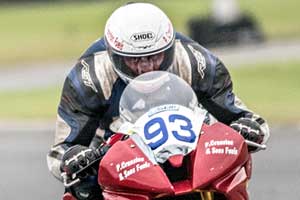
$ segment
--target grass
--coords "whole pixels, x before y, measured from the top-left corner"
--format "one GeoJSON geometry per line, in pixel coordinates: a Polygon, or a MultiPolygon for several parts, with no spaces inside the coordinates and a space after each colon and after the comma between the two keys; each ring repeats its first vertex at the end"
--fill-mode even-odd
{"type": "MultiPolygon", "coordinates": [[[[300,82],[299,78],[300,70],[300,61],[294,61],[296,62],[280,63],[259,64],[251,66],[242,66],[239,68],[234,68],[230,69],[233,81],[234,81],[234,89],[236,93],[244,102],[248,107],[266,118],[270,123],[299,123],[300,119],[300,82]]],[[[37,90],[17,92],[4,92],[0,93],[0,119],[54,119],[56,115],[57,107],[59,100],[61,86],[41,90],[37,90]]]]}
{"type": "MultiPolygon", "coordinates": [[[[126,2],[125,0],[108,1],[75,3],[66,2],[62,3],[32,4],[21,4],[13,6],[1,6],[0,11],[0,26],[2,27],[0,33],[0,67],[4,67],[12,64],[28,62],[75,59],[80,55],[85,48],[97,38],[102,36],[105,21],[113,10],[126,2]]],[[[299,37],[300,33],[300,13],[297,11],[300,6],[300,1],[294,0],[287,0],[283,2],[279,0],[240,0],[241,7],[245,10],[253,13],[261,24],[264,31],[269,38],[282,38],[299,37]]],[[[186,22],[193,16],[200,15],[206,15],[210,10],[211,1],[207,0],[191,0],[187,1],[177,0],[151,0],[146,2],[152,2],[160,6],[168,14],[177,30],[181,32],[188,33],[186,22]]]]}
{"type": "Polygon", "coordinates": [[[273,123],[300,123],[300,84],[299,73],[300,75],[299,61],[291,62],[287,63],[280,63],[260,64],[253,66],[247,66],[240,68],[232,69],[232,78],[234,81],[234,89],[247,106],[251,109],[264,116],[273,123]]]}
{"type": "Polygon", "coordinates": [[[51,88],[39,89],[27,91],[2,92],[0,94],[0,103],[1,101],[0,110],[1,110],[0,115],[0,119],[54,119],[56,116],[57,107],[59,102],[60,94],[60,87],[53,87],[51,88]]]}

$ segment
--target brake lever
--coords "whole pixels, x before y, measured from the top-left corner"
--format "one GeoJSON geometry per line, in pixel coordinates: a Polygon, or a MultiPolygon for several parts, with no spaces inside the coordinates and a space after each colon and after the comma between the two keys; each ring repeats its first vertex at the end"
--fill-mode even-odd
{"type": "Polygon", "coordinates": [[[256,149],[258,150],[266,150],[267,146],[264,144],[260,144],[249,140],[245,140],[246,144],[250,146],[258,148],[256,149]]]}
{"type": "Polygon", "coordinates": [[[63,179],[63,183],[66,188],[68,188],[80,182],[80,179],[78,178],[75,179],[70,181],[69,183],[68,178],[68,177],[66,173],[67,172],[63,172],[61,175],[63,179]]]}

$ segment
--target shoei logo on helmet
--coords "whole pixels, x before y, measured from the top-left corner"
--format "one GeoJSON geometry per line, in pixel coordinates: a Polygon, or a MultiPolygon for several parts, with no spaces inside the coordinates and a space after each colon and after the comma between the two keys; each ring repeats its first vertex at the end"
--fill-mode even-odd
{"type": "Polygon", "coordinates": [[[146,41],[154,39],[155,35],[153,32],[147,32],[145,33],[138,33],[134,34],[131,36],[131,40],[137,42],[142,41],[146,41]]]}

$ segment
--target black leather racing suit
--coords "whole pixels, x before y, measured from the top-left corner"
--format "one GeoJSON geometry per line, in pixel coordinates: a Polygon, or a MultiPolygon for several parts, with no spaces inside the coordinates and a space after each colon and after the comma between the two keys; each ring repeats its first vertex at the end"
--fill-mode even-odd
{"type": "MultiPolygon", "coordinates": [[[[76,65],[72,68],[65,81],[58,110],[55,138],[55,141],[47,157],[48,165],[49,169],[56,178],[61,179],[59,166],[60,166],[62,156],[66,150],[73,145],[78,144],[89,146],[95,134],[102,136],[110,130],[114,132],[118,123],[113,123],[118,117],[119,101],[126,84],[118,77],[114,71],[106,49],[104,38],[98,40],[81,56],[76,65]]],[[[232,90],[232,82],[228,71],[221,61],[210,52],[192,40],[178,33],[177,32],[175,44],[175,56],[173,65],[167,70],[178,75],[190,84],[195,92],[199,101],[217,120],[229,125],[232,121],[251,113],[235,95],[232,90]]],[[[260,125],[264,131],[268,133],[268,127],[265,122],[260,125]]],[[[254,114],[253,117],[259,117],[254,114]]]]}

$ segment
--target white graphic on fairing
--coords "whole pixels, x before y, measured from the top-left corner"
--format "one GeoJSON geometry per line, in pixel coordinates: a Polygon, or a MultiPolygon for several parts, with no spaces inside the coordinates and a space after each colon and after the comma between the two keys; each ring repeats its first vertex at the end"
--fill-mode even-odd
{"type": "Polygon", "coordinates": [[[229,155],[237,156],[238,154],[238,148],[235,144],[233,140],[229,140],[225,139],[226,140],[212,140],[207,142],[206,141],[204,145],[205,147],[205,154],[208,155],[224,154],[229,155]]]}

